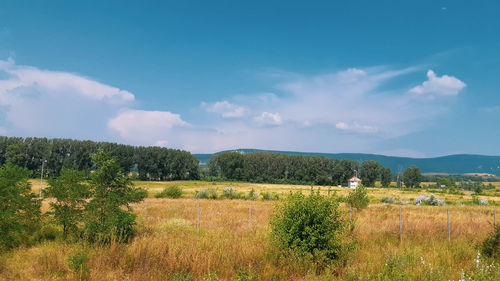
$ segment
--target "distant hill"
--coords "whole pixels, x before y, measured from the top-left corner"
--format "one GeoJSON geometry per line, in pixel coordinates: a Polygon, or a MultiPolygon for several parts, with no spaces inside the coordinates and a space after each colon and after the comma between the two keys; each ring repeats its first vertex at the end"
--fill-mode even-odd
{"type": "MultiPolygon", "coordinates": [[[[338,159],[345,159],[362,161],[371,160],[377,161],[385,167],[390,168],[394,174],[414,165],[419,167],[423,173],[435,173],[458,174],[474,173],[475,174],[485,173],[500,176],[500,156],[491,156],[464,154],[452,155],[430,158],[416,158],[388,156],[374,154],[352,153],[317,153],[303,152],[281,151],[249,149],[239,149],[235,150],[229,150],[244,153],[249,153],[261,151],[287,154],[292,155],[310,155],[321,156],[338,159]]],[[[206,165],[213,154],[192,154],[199,159],[202,166],[206,165]]],[[[214,154],[216,154],[229,151],[222,151],[214,154]]]]}

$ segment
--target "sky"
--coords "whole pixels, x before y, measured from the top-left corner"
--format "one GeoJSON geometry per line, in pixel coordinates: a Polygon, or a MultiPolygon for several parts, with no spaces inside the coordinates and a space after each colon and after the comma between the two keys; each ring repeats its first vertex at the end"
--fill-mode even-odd
{"type": "Polygon", "coordinates": [[[246,148],[337,153],[346,152],[418,157],[431,157],[452,154],[473,154],[500,155],[500,1],[425,1],[175,1],[43,1],[3,0],[0,4],[0,135],[85,139],[149,146],[153,145],[186,150],[196,153],[209,153],[230,149],[246,148]]]}

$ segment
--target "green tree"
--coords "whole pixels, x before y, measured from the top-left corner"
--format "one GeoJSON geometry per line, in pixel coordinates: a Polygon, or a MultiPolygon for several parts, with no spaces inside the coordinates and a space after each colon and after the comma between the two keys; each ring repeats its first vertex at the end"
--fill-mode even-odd
{"type": "Polygon", "coordinates": [[[422,180],[422,176],[421,172],[419,168],[415,166],[413,166],[406,169],[403,174],[403,181],[406,187],[409,188],[415,188],[420,187],[420,184],[422,180]]]}
{"type": "Polygon", "coordinates": [[[346,198],[346,201],[348,205],[354,208],[358,208],[359,209],[368,207],[369,203],[369,199],[367,195],[367,191],[365,187],[361,185],[354,190],[350,192],[346,198]]]}
{"type": "Polygon", "coordinates": [[[54,216],[55,221],[63,227],[63,236],[66,240],[68,234],[78,234],[78,226],[83,220],[83,214],[86,204],[86,200],[90,195],[90,188],[88,184],[84,183],[84,173],[79,171],[68,169],[62,169],[59,178],[49,179],[49,185],[45,190],[47,195],[56,199],[56,201],[50,203],[54,216]]]}
{"type": "Polygon", "coordinates": [[[26,242],[31,235],[40,227],[40,201],[34,200],[36,195],[31,192],[31,187],[28,181],[28,177],[30,173],[27,169],[22,168],[9,163],[0,168],[0,250],[7,249],[20,245],[26,242]]]}
{"type": "Polygon", "coordinates": [[[280,204],[276,206],[275,212],[270,222],[272,230],[272,241],[280,250],[290,250],[295,254],[300,256],[311,255],[316,262],[325,263],[342,260],[346,257],[346,239],[342,239],[347,229],[347,224],[341,213],[338,209],[338,202],[332,197],[322,196],[317,192],[311,191],[310,195],[306,196],[301,193],[290,193],[288,197],[280,204]]]}
{"type": "Polygon", "coordinates": [[[360,170],[361,168],[360,175],[360,176],[365,186],[373,187],[383,167],[376,161],[372,160],[367,160],[369,161],[364,161],[361,165],[360,170]]]}
{"type": "Polygon", "coordinates": [[[391,168],[386,168],[388,169],[383,169],[382,173],[381,174],[381,183],[382,187],[389,187],[392,179],[392,173],[390,169],[391,168]]]}
{"type": "Polygon", "coordinates": [[[112,240],[127,242],[134,234],[133,227],[135,224],[136,215],[132,213],[130,203],[139,202],[143,200],[147,194],[145,190],[133,187],[131,180],[123,174],[117,161],[107,153],[101,150],[92,157],[96,164],[97,170],[91,174],[90,184],[91,188],[91,200],[87,205],[85,212],[85,233],[88,240],[92,242],[99,242],[106,243],[112,240]]]}

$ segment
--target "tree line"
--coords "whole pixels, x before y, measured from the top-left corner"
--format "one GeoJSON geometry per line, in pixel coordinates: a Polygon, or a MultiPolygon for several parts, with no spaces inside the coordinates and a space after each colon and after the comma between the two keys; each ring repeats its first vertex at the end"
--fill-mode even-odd
{"type": "Polygon", "coordinates": [[[190,152],[159,147],[139,147],[114,143],[104,142],[84,141],[68,139],[61,139],[9,137],[1,136],[0,141],[0,165],[8,163],[28,169],[31,177],[40,177],[43,163],[44,176],[53,177],[59,176],[63,168],[81,171],[87,175],[96,167],[90,156],[100,150],[110,153],[116,160],[121,169],[127,174],[131,172],[141,180],[185,180],[198,179],[198,161],[190,152]]]}
{"type": "Polygon", "coordinates": [[[392,179],[392,173],[390,169],[386,169],[376,161],[365,161],[360,165],[358,161],[348,160],[347,159],[339,160],[322,156],[289,155],[280,153],[262,152],[256,152],[247,154],[243,154],[236,152],[225,152],[211,156],[208,165],[208,174],[212,177],[230,180],[257,182],[303,184],[330,185],[346,185],[349,179],[357,174],[362,179],[365,186],[374,186],[376,180],[380,180],[383,186],[388,187],[392,179]]]}

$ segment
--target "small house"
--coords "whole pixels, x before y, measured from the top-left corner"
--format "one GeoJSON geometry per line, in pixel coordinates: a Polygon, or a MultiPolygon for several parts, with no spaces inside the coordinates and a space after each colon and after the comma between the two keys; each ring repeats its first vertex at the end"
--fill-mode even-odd
{"type": "Polygon", "coordinates": [[[348,187],[351,188],[357,188],[359,186],[359,182],[361,182],[361,180],[360,179],[356,177],[352,177],[352,178],[348,180],[348,187]]]}

